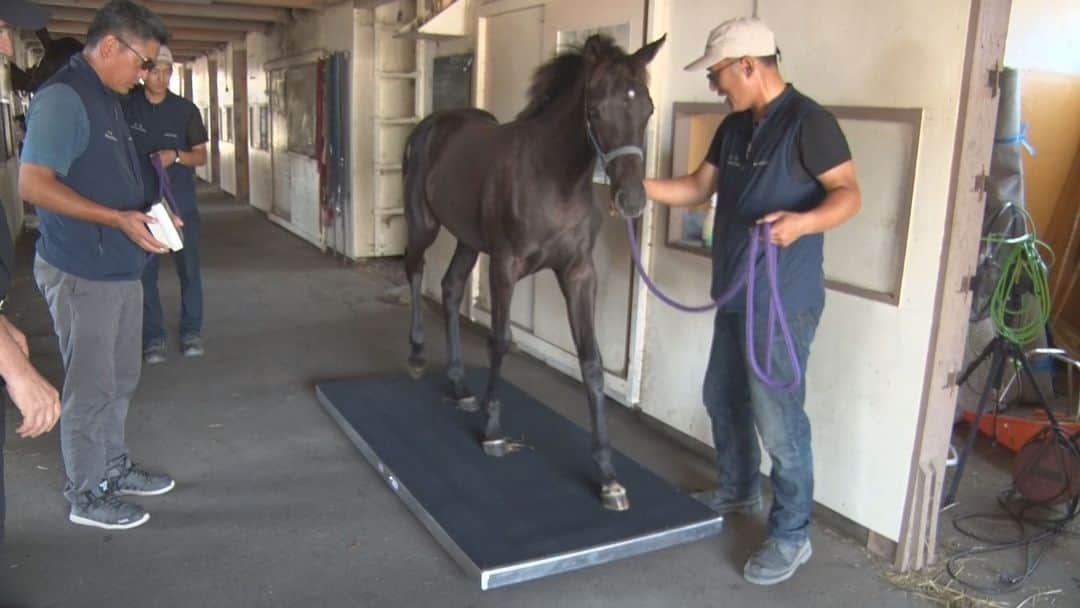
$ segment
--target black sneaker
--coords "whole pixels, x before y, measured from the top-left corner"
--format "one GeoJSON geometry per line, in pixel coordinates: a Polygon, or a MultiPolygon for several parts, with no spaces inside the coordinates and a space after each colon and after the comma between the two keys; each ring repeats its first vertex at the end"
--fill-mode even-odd
{"type": "Polygon", "coordinates": [[[83,493],[75,504],[71,506],[69,521],[76,524],[111,530],[124,530],[137,527],[147,522],[151,516],[141,506],[124,502],[118,499],[112,492],[108,492],[103,488],[96,488],[91,491],[83,493]]]}
{"type": "Polygon", "coordinates": [[[129,459],[125,458],[120,468],[109,469],[107,482],[109,492],[119,496],[129,495],[144,496],[152,496],[164,494],[172,490],[175,486],[175,481],[168,475],[151,473],[141,469],[129,459]]]}

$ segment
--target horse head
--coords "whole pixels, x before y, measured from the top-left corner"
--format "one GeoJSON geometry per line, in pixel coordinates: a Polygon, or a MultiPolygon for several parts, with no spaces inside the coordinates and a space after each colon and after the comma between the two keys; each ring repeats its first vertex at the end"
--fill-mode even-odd
{"type": "Polygon", "coordinates": [[[586,131],[590,143],[595,149],[611,182],[615,209],[628,219],[642,214],[647,199],[643,185],[644,171],[644,136],[646,125],[655,108],[649,93],[647,67],[665,41],[666,36],[644,46],[632,54],[623,53],[608,36],[594,35],[587,40],[583,48],[586,73],[585,97],[586,131]]]}

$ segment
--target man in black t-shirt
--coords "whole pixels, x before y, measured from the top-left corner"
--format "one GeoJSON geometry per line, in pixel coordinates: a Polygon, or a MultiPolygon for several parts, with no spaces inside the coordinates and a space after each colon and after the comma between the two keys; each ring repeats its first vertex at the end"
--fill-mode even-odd
{"type": "Polygon", "coordinates": [[[861,206],[861,196],[847,143],[834,117],[784,81],[777,67],[779,54],[772,31],[756,18],[728,20],[710,33],[704,56],[687,66],[687,70],[705,69],[710,87],[728,101],[732,111],[718,128],[705,161],[690,175],[664,180],[644,180],[648,198],[672,206],[694,206],[717,194],[712,250],[712,297],[719,298],[746,271],[751,229],[762,222],[770,225],[772,243],[780,247],[777,272],[782,305],[791,330],[799,370],[792,365],[781,331],[769,332],[770,316],[765,263],[759,258],[749,265],[757,286],[748,308],[744,289],[718,309],[703,394],[717,452],[718,489],[699,496],[720,513],[751,512],[761,509],[759,433],[772,462],[771,478],[774,497],[768,521],[769,539],[747,560],[743,576],[753,584],[770,585],[789,579],[810,557],[809,523],[813,502],[813,466],[810,443],[810,423],[804,410],[806,361],[824,304],[823,233],[852,217],[861,206]],[[773,378],[798,380],[795,390],[779,389],[756,376],[746,355],[750,339],[759,359],[769,352],[768,368],[773,378]],[[752,334],[747,336],[746,325],[752,312],[752,334]]]}
{"type": "MultiPolygon", "coordinates": [[[[22,437],[35,437],[50,431],[59,419],[61,406],[58,391],[30,364],[28,343],[24,334],[3,315],[3,306],[15,267],[14,248],[5,205],[0,204],[0,386],[4,386],[23,417],[23,422],[15,431],[22,437]]],[[[0,55],[12,59],[14,54],[13,41],[15,27],[35,30],[44,26],[48,19],[48,12],[44,9],[21,0],[5,0],[0,6],[0,55]]],[[[2,451],[5,438],[5,408],[0,406],[0,542],[3,538],[5,510],[2,451]]]]}

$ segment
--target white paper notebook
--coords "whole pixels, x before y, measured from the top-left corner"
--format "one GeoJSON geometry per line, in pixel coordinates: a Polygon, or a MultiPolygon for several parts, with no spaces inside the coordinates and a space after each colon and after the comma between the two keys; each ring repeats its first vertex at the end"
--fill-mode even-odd
{"type": "Polygon", "coordinates": [[[180,251],[183,247],[183,240],[181,232],[177,229],[173,221],[173,217],[166,204],[160,201],[152,206],[147,214],[156,219],[154,223],[148,224],[148,228],[156,239],[167,246],[172,251],[180,251]]]}

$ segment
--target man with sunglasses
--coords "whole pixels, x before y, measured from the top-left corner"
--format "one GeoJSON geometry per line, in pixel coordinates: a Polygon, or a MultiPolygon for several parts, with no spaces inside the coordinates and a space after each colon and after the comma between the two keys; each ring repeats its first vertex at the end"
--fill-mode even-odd
{"type": "MultiPolygon", "coordinates": [[[[141,162],[146,200],[156,200],[159,189],[159,180],[150,158],[156,156],[165,169],[172,194],[183,222],[183,249],[172,253],[181,289],[180,347],[185,357],[200,357],[204,351],[201,337],[203,303],[198,241],[199,216],[197,206],[194,168],[206,164],[208,136],[199,111],[192,102],[169,91],[168,87],[173,68],[173,58],[168,46],[162,46],[143,86],[134,90],[122,104],[141,162]]],[[[166,336],[158,284],[159,263],[156,255],[146,266],[142,278],[144,300],[142,338],[143,358],[145,363],[154,364],[164,362],[166,354],[166,336]]]]}
{"type": "MultiPolygon", "coordinates": [[[[690,72],[705,68],[709,85],[732,109],[716,132],[706,158],[694,173],[672,179],[644,180],[648,198],[672,206],[693,206],[718,194],[712,249],[712,297],[719,297],[745,267],[751,228],[757,223],[769,223],[772,243],[780,247],[778,283],[803,376],[794,392],[770,387],[755,376],[745,358],[747,340],[754,339],[757,353],[771,352],[771,374],[787,380],[794,373],[780,331],[768,345],[768,298],[763,288],[753,295],[754,336],[746,336],[746,299],[743,291],[717,312],[710,356],[703,388],[703,399],[711,420],[717,457],[718,489],[697,495],[720,513],[751,513],[761,510],[759,433],[772,462],[771,478],[774,498],[768,519],[768,538],[744,565],[744,577],[754,584],[769,585],[787,580],[811,555],[809,524],[813,501],[813,469],[809,420],[804,410],[806,361],[824,304],[823,233],[856,215],[862,201],[847,142],[833,115],[786,83],[777,67],[779,55],[773,32],[758,19],[742,18],[725,21],[710,33],[704,55],[684,68],[690,72]]],[[[756,285],[766,285],[764,261],[755,260],[756,285]]]]}
{"type": "Polygon", "coordinates": [[[127,0],[113,0],[96,14],[88,29],[86,46],[36,92],[28,113],[28,129],[21,158],[19,194],[38,208],[40,223],[34,268],[35,279],[49,306],[65,369],[61,419],[61,444],[67,479],[64,495],[71,504],[70,522],[112,530],[137,527],[150,519],[143,507],[118,500],[121,495],[157,495],[171,490],[175,483],[168,476],[149,473],[132,463],[124,433],[129,404],[141,373],[142,271],[150,254],[167,252],[167,248],[151,236],[139,158],[120,104],[120,95],[128,93],[140,78],[144,79],[168,33],[160,19],[148,9],[127,0]]]}

